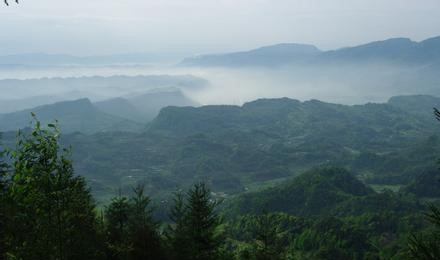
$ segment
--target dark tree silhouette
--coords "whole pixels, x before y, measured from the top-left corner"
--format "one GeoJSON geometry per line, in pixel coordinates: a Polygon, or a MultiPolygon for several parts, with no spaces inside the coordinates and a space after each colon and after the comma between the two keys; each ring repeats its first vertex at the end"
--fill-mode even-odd
{"type": "Polygon", "coordinates": [[[174,223],[168,230],[168,238],[172,255],[172,259],[185,260],[216,260],[220,259],[220,249],[223,244],[224,240],[222,232],[219,232],[218,228],[222,224],[222,220],[218,214],[217,209],[219,202],[212,199],[210,191],[205,183],[197,183],[187,192],[186,196],[178,192],[174,200],[175,204],[172,210],[171,218],[174,223]]]}
{"type": "Polygon", "coordinates": [[[8,200],[11,200],[13,208],[11,222],[7,222],[9,227],[7,231],[8,259],[43,259],[47,260],[86,259],[96,259],[100,253],[97,244],[98,233],[96,219],[94,202],[86,183],[85,179],[74,174],[72,164],[69,159],[70,151],[61,147],[59,140],[60,133],[56,125],[50,123],[47,128],[42,128],[40,122],[36,121],[34,126],[29,134],[19,132],[17,136],[17,148],[11,152],[11,173],[8,191],[8,200]]]}

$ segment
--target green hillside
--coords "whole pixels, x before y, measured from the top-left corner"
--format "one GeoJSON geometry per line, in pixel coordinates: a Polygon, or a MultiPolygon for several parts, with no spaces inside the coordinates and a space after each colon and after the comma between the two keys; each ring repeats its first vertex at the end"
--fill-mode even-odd
{"type": "Polygon", "coordinates": [[[354,198],[364,197],[374,193],[372,189],[367,187],[351,174],[344,169],[336,168],[324,168],[308,171],[293,179],[275,187],[259,192],[252,192],[244,194],[235,199],[227,206],[233,214],[259,214],[264,211],[271,212],[282,212],[300,216],[321,215],[328,214],[339,205],[354,198]]]}
{"type": "Polygon", "coordinates": [[[58,121],[63,133],[81,132],[87,134],[109,131],[129,131],[136,132],[141,130],[141,125],[129,120],[104,113],[96,107],[87,99],[79,99],[81,100],[59,102],[54,104],[41,106],[31,109],[5,114],[0,116],[0,131],[13,131],[28,127],[32,120],[31,113],[34,113],[43,124],[53,123],[56,119],[58,121]]]}
{"type": "MultiPolygon", "coordinates": [[[[218,195],[228,197],[247,191],[255,191],[274,186],[311,168],[322,166],[336,166],[346,168],[366,184],[383,187],[392,186],[397,188],[408,184],[423,171],[435,167],[436,156],[440,151],[440,139],[436,136],[440,129],[428,110],[425,117],[418,116],[422,108],[425,97],[414,96],[403,99],[414,101],[400,103],[396,97],[391,103],[348,106],[315,101],[302,102],[290,99],[262,99],[239,106],[169,107],[163,109],[142,133],[114,132],[131,125],[120,121],[121,129],[108,122],[99,121],[94,117],[115,119],[95,109],[88,101],[81,101],[88,110],[64,110],[64,117],[73,111],[87,123],[86,133],[67,134],[62,137],[62,143],[73,147],[73,159],[76,171],[92,182],[94,192],[104,199],[117,192],[119,188],[129,191],[131,185],[140,182],[148,184],[146,191],[153,197],[166,197],[169,192],[201,180],[207,181],[218,195]],[[102,127],[107,124],[112,131],[102,127]]],[[[3,134],[5,145],[14,146],[15,132],[3,134]]],[[[69,120],[71,130],[78,129],[78,121],[69,120]]],[[[49,117],[37,112],[37,116],[41,119],[49,117]]],[[[65,121],[59,120],[64,131],[65,121]]],[[[52,113],[49,118],[58,116],[52,113]]],[[[429,97],[434,101],[439,98],[429,97]]]]}

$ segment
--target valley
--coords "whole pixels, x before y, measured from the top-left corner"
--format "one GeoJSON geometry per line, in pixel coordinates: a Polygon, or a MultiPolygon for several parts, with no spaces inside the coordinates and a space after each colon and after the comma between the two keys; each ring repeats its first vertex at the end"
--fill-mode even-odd
{"type": "MultiPolygon", "coordinates": [[[[393,98],[387,103],[349,106],[322,102],[315,100],[303,102],[291,99],[263,99],[237,106],[166,107],[148,124],[129,125],[127,119],[116,122],[120,127],[109,125],[112,131],[96,131],[63,132],[62,143],[67,147],[72,147],[72,158],[77,174],[85,176],[92,186],[92,190],[99,200],[114,196],[120,189],[129,192],[131,186],[138,182],[145,183],[148,194],[158,200],[167,196],[174,190],[188,187],[199,180],[209,183],[214,192],[230,196],[271,187],[315,167],[335,166],[347,168],[360,180],[369,185],[408,185],[418,176],[435,169],[436,155],[440,148],[440,140],[438,134],[440,127],[433,117],[432,107],[440,103],[440,99],[432,96],[402,96],[393,98]]],[[[90,118],[81,117],[83,126],[91,127],[93,122],[102,127],[109,114],[102,113],[93,115],[90,111],[101,111],[96,108],[85,112],[90,118]]],[[[56,111],[64,115],[92,107],[92,103],[82,100],[75,102],[75,108],[64,112],[55,106],[56,111]]],[[[14,146],[15,131],[3,133],[4,146],[14,146]]],[[[50,122],[49,118],[36,110],[37,116],[44,122],[50,122]]],[[[64,121],[74,123],[74,117],[67,117],[64,121]]],[[[60,127],[65,127],[61,116],[60,127]]]]}

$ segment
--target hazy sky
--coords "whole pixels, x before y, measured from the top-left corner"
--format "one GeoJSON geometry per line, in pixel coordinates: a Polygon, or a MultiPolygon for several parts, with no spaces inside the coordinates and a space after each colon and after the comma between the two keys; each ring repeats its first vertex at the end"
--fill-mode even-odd
{"type": "Polygon", "coordinates": [[[283,42],[312,43],[323,49],[330,49],[393,37],[408,37],[418,40],[440,35],[440,0],[434,0],[22,0],[19,5],[13,3],[8,7],[0,5],[1,43],[0,54],[27,53],[32,52],[65,53],[80,55],[141,52],[165,52],[189,54],[196,54],[246,49],[283,42]]]}

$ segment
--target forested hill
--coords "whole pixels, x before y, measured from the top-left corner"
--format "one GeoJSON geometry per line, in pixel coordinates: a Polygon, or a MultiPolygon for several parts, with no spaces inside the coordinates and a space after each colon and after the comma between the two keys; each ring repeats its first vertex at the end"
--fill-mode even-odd
{"type": "Polygon", "coordinates": [[[196,106],[197,104],[187,97],[178,89],[161,89],[159,90],[138,93],[125,97],[112,98],[93,103],[87,98],[83,98],[76,100],[71,100],[57,102],[19,111],[12,112],[4,114],[0,113],[0,131],[12,131],[29,127],[32,118],[31,113],[36,114],[38,119],[44,124],[51,123],[57,120],[59,125],[64,133],[68,133],[79,132],[87,134],[91,134],[99,132],[114,132],[118,131],[133,132],[141,132],[145,130],[145,125],[157,116],[161,108],[171,105],[180,106],[187,106],[191,105],[196,106]]]}
{"type": "Polygon", "coordinates": [[[250,214],[259,214],[264,211],[271,212],[282,212],[300,216],[350,216],[361,215],[368,212],[374,212],[379,213],[385,211],[393,211],[395,214],[417,210],[420,206],[415,202],[410,200],[405,200],[403,196],[395,196],[390,193],[381,194],[377,193],[360,181],[353,175],[344,169],[336,168],[322,168],[308,171],[297,177],[272,188],[257,192],[246,193],[233,200],[226,205],[227,210],[231,215],[250,214]]]}
{"type": "Polygon", "coordinates": [[[432,108],[440,102],[440,98],[429,96],[404,96],[392,98],[387,104],[371,104],[350,106],[327,103],[315,100],[303,102],[287,98],[277,99],[262,99],[245,104],[241,107],[235,106],[207,106],[198,108],[186,107],[182,108],[174,107],[168,107],[162,110],[157,118],[150,124],[149,132],[165,134],[172,136],[188,136],[199,134],[217,135],[230,131],[262,131],[275,137],[292,138],[292,141],[311,138],[316,135],[325,134],[327,140],[335,139],[341,143],[348,142],[355,144],[360,141],[364,147],[367,143],[374,144],[377,140],[390,142],[400,142],[416,136],[427,135],[434,132],[437,127],[432,115],[432,108]]]}
{"type": "Polygon", "coordinates": [[[0,115],[0,131],[13,131],[28,127],[32,120],[31,113],[34,113],[43,124],[53,123],[56,119],[65,133],[79,132],[89,134],[101,131],[140,131],[142,124],[137,123],[128,119],[108,114],[100,110],[92,104],[90,100],[85,98],[72,101],[67,101],[41,106],[31,109],[0,115]]]}

